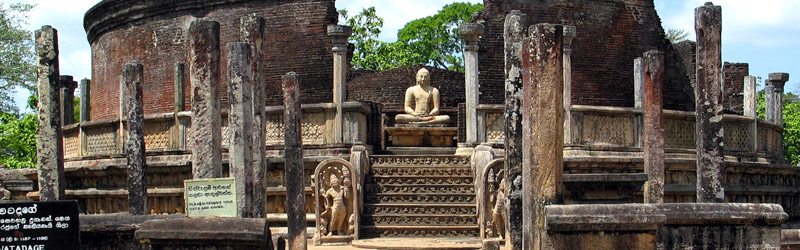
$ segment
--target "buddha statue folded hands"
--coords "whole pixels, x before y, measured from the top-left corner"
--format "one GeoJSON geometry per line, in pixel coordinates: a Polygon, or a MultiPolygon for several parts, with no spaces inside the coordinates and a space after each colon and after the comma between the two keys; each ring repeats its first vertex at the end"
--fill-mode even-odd
{"type": "Polygon", "coordinates": [[[430,74],[427,69],[421,68],[416,75],[416,85],[408,88],[405,93],[404,106],[404,110],[405,114],[399,114],[395,116],[395,120],[396,124],[445,124],[450,122],[450,117],[446,115],[439,115],[440,99],[439,90],[430,85],[430,74]],[[414,108],[410,107],[414,102],[414,108]]]}

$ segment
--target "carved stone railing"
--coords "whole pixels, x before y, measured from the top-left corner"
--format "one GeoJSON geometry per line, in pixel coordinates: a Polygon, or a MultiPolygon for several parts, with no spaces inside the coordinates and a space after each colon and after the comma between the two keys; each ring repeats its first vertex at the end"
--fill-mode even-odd
{"type": "Polygon", "coordinates": [[[487,142],[491,144],[503,144],[505,139],[504,129],[505,125],[504,110],[504,105],[500,104],[495,105],[485,104],[477,105],[477,118],[478,142],[487,142]]]}
{"type": "MultiPolygon", "coordinates": [[[[304,145],[321,145],[334,143],[334,120],[336,113],[336,107],[331,103],[323,103],[321,104],[308,104],[302,105],[302,136],[304,145]]],[[[364,104],[356,102],[344,102],[343,107],[344,125],[343,130],[343,143],[367,143],[367,123],[370,112],[370,107],[364,104]]],[[[274,146],[283,145],[283,106],[271,106],[266,108],[266,120],[267,124],[265,142],[267,146],[274,146]]]]}
{"type": "MultiPolygon", "coordinates": [[[[90,121],[64,126],[64,156],[67,160],[83,157],[91,157],[108,156],[120,154],[124,151],[125,137],[125,122],[118,119],[105,119],[107,120],[90,121]]],[[[187,133],[191,123],[191,112],[182,112],[178,113],[172,113],[150,114],[145,116],[144,134],[145,146],[148,151],[158,151],[185,150],[187,133]]]]}

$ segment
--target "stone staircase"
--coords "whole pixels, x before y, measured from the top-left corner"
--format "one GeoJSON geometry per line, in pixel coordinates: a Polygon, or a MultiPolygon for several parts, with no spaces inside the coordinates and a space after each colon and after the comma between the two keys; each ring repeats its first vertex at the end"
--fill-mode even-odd
{"type": "Polygon", "coordinates": [[[361,236],[368,237],[477,237],[479,230],[477,220],[473,174],[470,169],[468,157],[447,155],[443,156],[423,155],[425,156],[371,156],[372,167],[365,180],[364,207],[361,219],[361,236]]]}

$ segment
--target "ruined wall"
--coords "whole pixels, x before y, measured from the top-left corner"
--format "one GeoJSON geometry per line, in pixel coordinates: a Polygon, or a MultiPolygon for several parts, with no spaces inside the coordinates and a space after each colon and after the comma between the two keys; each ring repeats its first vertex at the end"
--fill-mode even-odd
{"type": "Polygon", "coordinates": [[[725,113],[738,114],[743,115],[744,81],[744,77],[749,75],[749,64],[745,63],[733,63],[725,62],[723,68],[724,75],[723,96],[723,105],[725,113]]]}
{"type": "MultiPolygon", "coordinates": [[[[404,97],[406,89],[414,85],[416,73],[422,66],[416,66],[407,66],[389,70],[381,71],[356,71],[351,74],[351,78],[347,84],[347,99],[355,101],[366,101],[384,104],[384,110],[402,110],[404,101],[404,97]]],[[[464,87],[465,79],[463,73],[446,70],[430,67],[424,67],[430,72],[431,78],[431,86],[436,87],[440,93],[440,103],[441,109],[456,110],[458,103],[465,103],[465,91],[464,87]]]]}
{"type": "Polygon", "coordinates": [[[633,60],[651,49],[658,49],[665,52],[666,66],[663,89],[665,96],[664,104],[666,109],[693,110],[694,102],[692,89],[679,55],[664,38],[664,34],[660,19],[654,9],[653,0],[606,0],[532,1],[510,0],[484,0],[485,8],[476,21],[483,22],[486,28],[480,44],[480,61],[481,103],[502,103],[504,82],[503,37],[503,23],[506,14],[513,10],[520,10],[528,15],[528,25],[545,22],[577,26],[577,36],[572,43],[572,104],[628,107],[632,107],[634,102],[633,87],[633,60]]]}
{"type": "MultiPolygon", "coordinates": [[[[288,71],[297,71],[301,85],[301,100],[305,103],[332,102],[332,59],[330,49],[330,41],[326,33],[326,26],[337,22],[337,14],[333,0],[271,0],[267,1],[247,0],[182,0],[148,1],[105,0],[88,11],[84,21],[92,51],[92,119],[97,120],[117,117],[119,112],[119,75],[124,64],[134,59],[144,65],[144,97],[145,113],[173,112],[173,65],[177,62],[187,62],[187,43],[186,32],[191,21],[197,18],[207,18],[220,22],[221,68],[220,97],[224,108],[227,104],[225,58],[224,47],[227,43],[240,41],[239,18],[252,13],[265,17],[265,65],[266,105],[281,105],[280,77],[288,71]]],[[[191,86],[186,66],[185,102],[186,110],[191,110],[191,86]]]]}

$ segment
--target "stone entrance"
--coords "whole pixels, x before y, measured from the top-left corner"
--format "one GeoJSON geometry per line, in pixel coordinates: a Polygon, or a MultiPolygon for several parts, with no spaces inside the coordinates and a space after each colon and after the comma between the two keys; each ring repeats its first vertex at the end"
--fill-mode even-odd
{"type": "Polygon", "coordinates": [[[365,179],[364,208],[361,218],[361,231],[364,238],[387,237],[478,237],[479,229],[477,221],[475,194],[473,183],[474,176],[470,167],[469,157],[448,155],[450,156],[372,156],[370,160],[372,165],[365,179]]]}

